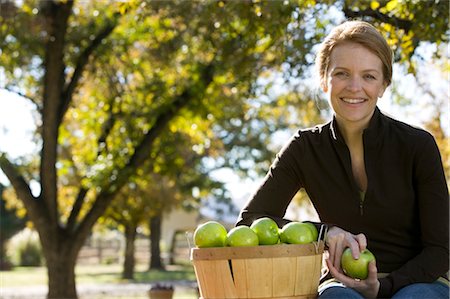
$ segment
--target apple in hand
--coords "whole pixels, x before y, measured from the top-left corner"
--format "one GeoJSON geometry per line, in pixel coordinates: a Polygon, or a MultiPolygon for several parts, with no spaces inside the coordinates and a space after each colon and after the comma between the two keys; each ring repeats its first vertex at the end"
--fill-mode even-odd
{"type": "Polygon", "coordinates": [[[354,259],[350,248],[346,248],[343,253],[341,257],[341,266],[345,274],[350,277],[363,280],[368,277],[368,265],[371,261],[375,261],[375,256],[367,249],[361,251],[358,259],[354,259]]]}

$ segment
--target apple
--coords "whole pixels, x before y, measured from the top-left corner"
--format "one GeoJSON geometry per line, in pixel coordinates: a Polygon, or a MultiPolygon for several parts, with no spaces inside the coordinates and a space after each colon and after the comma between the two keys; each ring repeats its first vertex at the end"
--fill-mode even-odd
{"type": "Polygon", "coordinates": [[[314,241],[317,241],[318,239],[318,231],[316,227],[313,223],[307,222],[302,222],[305,224],[309,227],[313,234],[314,241]]]}
{"type": "Polygon", "coordinates": [[[282,243],[295,244],[306,244],[311,243],[315,241],[313,233],[310,227],[307,223],[295,222],[291,222],[284,225],[280,231],[280,240],[282,243]]]}
{"type": "Polygon", "coordinates": [[[358,259],[354,259],[350,248],[346,248],[343,253],[341,257],[341,266],[345,274],[350,277],[363,280],[367,278],[368,274],[368,264],[372,261],[376,261],[375,257],[372,252],[367,249],[360,252],[360,256],[358,259]]]}
{"type": "Polygon", "coordinates": [[[194,242],[196,246],[200,248],[215,247],[222,247],[226,245],[227,231],[223,225],[218,222],[214,221],[209,221],[198,226],[194,232],[194,242]]]}
{"type": "Polygon", "coordinates": [[[278,243],[279,239],[279,229],[277,223],[272,219],[268,217],[264,217],[256,220],[251,224],[250,228],[255,232],[258,237],[259,245],[273,245],[278,243]]]}
{"type": "Polygon", "coordinates": [[[257,246],[259,243],[258,237],[256,233],[249,227],[244,225],[239,225],[230,230],[227,235],[227,239],[226,244],[231,247],[253,246],[257,246]]]}

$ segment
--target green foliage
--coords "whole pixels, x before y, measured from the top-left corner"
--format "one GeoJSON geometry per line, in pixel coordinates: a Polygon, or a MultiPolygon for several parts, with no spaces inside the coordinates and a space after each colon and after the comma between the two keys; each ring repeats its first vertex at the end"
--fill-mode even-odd
{"type": "Polygon", "coordinates": [[[23,218],[19,218],[16,213],[16,209],[6,209],[6,201],[3,197],[4,192],[4,187],[0,182],[0,226],[1,230],[0,237],[0,269],[7,268],[11,265],[9,265],[10,262],[8,257],[6,254],[6,245],[9,240],[13,236],[18,232],[25,227],[25,221],[23,218]]]}
{"type": "MultiPolygon", "coordinates": [[[[416,0],[412,1],[388,0],[360,1],[344,0],[342,2],[343,10],[347,17],[367,20],[378,26],[386,36],[389,43],[395,51],[395,59],[403,64],[407,65],[409,72],[414,73],[416,66],[411,58],[416,54],[416,50],[420,44],[425,42],[439,44],[449,42],[449,1],[445,0],[427,1],[416,0]]],[[[434,55],[440,55],[436,51],[434,55]]]]}
{"type": "Polygon", "coordinates": [[[21,266],[34,267],[41,266],[43,261],[42,250],[40,242],[37,233],[32,231],[28,229],[25,229],[11,239],[7,246],[7,253],[14,265],[21,266]]]}

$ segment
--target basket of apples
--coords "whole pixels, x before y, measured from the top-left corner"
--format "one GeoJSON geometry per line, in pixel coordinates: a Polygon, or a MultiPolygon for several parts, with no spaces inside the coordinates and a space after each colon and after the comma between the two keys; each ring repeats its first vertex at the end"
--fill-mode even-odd
{"type": "Polygon", "coordinates": [[[227,231],[223,225],[215,221],[209,221],[198,226],[194,233],[195,248],[191,249],[191,261],[194,267],[201,298],[207,299],[218,298],[316,298],[321,273],[324,245],[322,236],[326,230],[323,225],[319,232],[314,224],[307,222],[291,222],[279,228],[275,221],[267,217],[263,217],[254,221],[251,226],[238,226],[227,231]]]}

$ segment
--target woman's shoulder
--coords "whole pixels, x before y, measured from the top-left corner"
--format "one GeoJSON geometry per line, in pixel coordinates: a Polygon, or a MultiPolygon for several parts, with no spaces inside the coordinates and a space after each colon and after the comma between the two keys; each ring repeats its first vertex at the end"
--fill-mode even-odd
{"type": "Polygon", "coordinates": [[[396,138],[400,138],[409,139],[417,141],[418,140],[430,140],[434,138],[430,132],[423,128],[419,126],[410,124],[385,114],[384,116],[388,127],[390,132],[396,136],[396,138]]]}
{"type": "Polygon", "coordinates": [[[323,139],[330,135],[330,126],[329,122],[324,124],[318,124],[313,127],[305,128],[298,129],[283,146],[280,153],[294,153],[298,154],[299,152],[303,153],[309,151],[314,148],[319,144],[324,142],[323,139]]]}
{"type": "Polygon", "coordinates": [[[386,121],[388,129],[387,131],[389,140],[394,143],[401,144],[408,147],[412,149],[413,148],[419,151],[426,150],[436,147],[436,142],[434,137],[429,131],[424,128],[414,125],[405,122],[394,118],[390,116],[385,116],[386,121]]]}
{"type": "Polygon", "coordinates": [[[294,137],[300,138],[315,139],[320,139],[324,137],[328,137],[329,136],[331,132],[330,131],[331,122],[326,122],[328,123],[318,124],[312,127],[304,128],[298,130],[294,137]]]}

